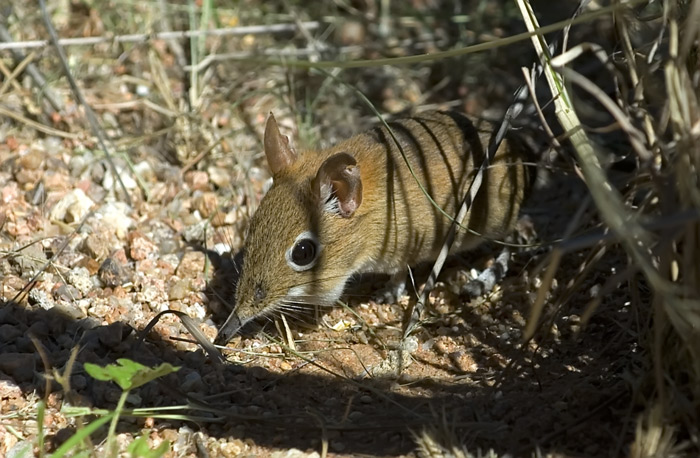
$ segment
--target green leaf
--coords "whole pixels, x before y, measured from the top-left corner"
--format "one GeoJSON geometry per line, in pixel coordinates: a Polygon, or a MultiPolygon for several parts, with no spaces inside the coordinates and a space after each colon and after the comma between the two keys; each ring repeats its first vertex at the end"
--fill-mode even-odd
{"type": "Polygon", "coordinates": [[[145,436],[141,436],[136,439],[128,446],[127,450],[130,454],[132,458],[158,458],[164,455],[170,449],[170,445],[169,441],[163,441],[158,448],[152,450],[149,448],[147,440],[145,436]]]}
{"type": "Polygon", "coordinates": [[[137,458],[146,456],[146,454],[150,452],[148,445],[147,440],[144,436],[140,436],[128,445],[127,450],[132,458],[137,458]]]}
{"type": "MultiPolygon", "coordinates": [[[[163,363],[158,366],[154,368],[145,368],[134,375],[133,379],[134,388],[139,387],[155,379],[178,371],[181,367],[173,366],[167,363],[163,363]]],[[[119,361],[123,361],[121,358],[119,361]]]]}
{"type": "Polygon", "coordinates": [[[180,368],[164,363],[154,368],[150,368],[141,364],[125,358],[117,359],[117,364],[112,364],[102,367],[89,363],[84,364],[86,372],[95,379],[103,381],[112,381],[119,385],[125,391],[139,387],[157,378],[177,371],[180,368]]]}
{"type": "Polygon", "coordinates": [[[158,458],[164,455],[170,450],[170,442],[167,440],[165,440],[155,449],[152,450],[150,455],[149,456],[149,457],[158,458]]]}
{"type": "Polygon", "coordinates": [[[79,406],[74,406],[64,403],[61,407],[60,412],[68,417],[84,416],[89,415],[96,415],[100,416],[105,415],[110,413],[110,411],[106,409],[94,409],[89,407],[79,406]]]}
{"type": "Polygon", "coordinates": [[[45,434],[44,427],[45,411],[46,407],[45,402],[42,400],[38,402],[37,409],[37,444],[39,451],[39,456],[43,458],[45,450],[45,434]]]}
{"type": "Polygon", "coordinates": [[[51,458],[60,458],[64,456],[69,452],[79,445],[91,434],[99,428],[111,420],[114,414],[110,412],[110,414],[95,420],[86,426],[80,429],[57,449],[51,456],[51,458]]]}

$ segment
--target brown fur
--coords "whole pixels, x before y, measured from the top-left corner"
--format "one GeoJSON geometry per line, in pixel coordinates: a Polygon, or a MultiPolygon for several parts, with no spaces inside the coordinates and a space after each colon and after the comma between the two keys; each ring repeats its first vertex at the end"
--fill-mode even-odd
{"type": "MultiPolygon", "coordinates": [[[[416,176],[412,176],[399,150],[386,128],[382,127],[352,137],[325,151],[304,151],[297,155],[279,136],[276,123],[268,123],[266,141],[268,161],[287,164],[275,172],[271,188],[252,219],[245,245],[244,265],[237,291],[235,313],[242,323],[290,304],[332,304],[339,298],[348,279],[354,274],[364,272],[398,273],[422,261],[435,260],[451,222],[428,200],[416,182],[416,177],[446,214],[454,215],[484,156],[492,130],[478,131],[468,119],[456,113],[430,112],[390,124],[416,176]],[[338,153],[348,153],[357,163],[337,172],[336,180],[349,180],[359,172],[359,181],[332,188],[345,199],[360,197],[359,206],[348,205],[353,210],[348,216],[324,210],[323,190],[314,180],[323,163],[338,153]],[[322,247],[317,265],[300,273],[287,264],[285,253],[304,230],[316,234],[322,247]]],[[[515,221],[527,187],[527,179],[520,149],[505,141],[498,151],[464,225],[488,237],[502,236],[510,231],[515,221]]],[[[483,240],[478,236],[460,229],[452,249],[453,252],[473,248],[483,240]]]]}

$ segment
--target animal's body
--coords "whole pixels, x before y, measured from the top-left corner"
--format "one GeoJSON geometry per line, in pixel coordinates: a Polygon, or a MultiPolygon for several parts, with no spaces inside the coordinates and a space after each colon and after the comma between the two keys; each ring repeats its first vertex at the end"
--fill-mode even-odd
{"type": "MultiPolygon", "coordinates": [[[[244,324],[253,318],[302,304],[332,305],[340,297],[349,279],[355,274],[373,272],[397,274],[418,263],[436,259],[451,223],[450,217],[455,215],[466,191],[485,156],[492,127],[479,131],[468,118],[454,112],[428,112],[415,117],[389,123],[399,147],[388,130],[383,126],[354,136],[326,150],[295,152],[281,134],[273,117],[268,118],[265,135],[265,152],[273,177],[273,184],[252,218],[245,243],[242,272],[237,288],[234,310],[216,339],[225,343],[244,324]]],[[[503,236],[512,229],[528,186],[528,180],[519,143],[507,140],[502,143],[484,177],[480,190],[463,224],[476,233],[491,238],[503,236]]],[[[483,241],[482,236],[459,229],[451,252],[468,250],[483,241]]]]}

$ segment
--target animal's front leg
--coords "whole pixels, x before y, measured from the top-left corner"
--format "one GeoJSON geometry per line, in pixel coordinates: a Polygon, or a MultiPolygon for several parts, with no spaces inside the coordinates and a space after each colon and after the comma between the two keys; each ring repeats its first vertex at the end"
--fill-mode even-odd
{"type": "Polygon", "coordinates": [[[407,271],[401,270],[391,275],[391,276],[384,287],[372,294],[372,299],[379,304],[386,304],[397,303],[406,293],[407,271]]]}

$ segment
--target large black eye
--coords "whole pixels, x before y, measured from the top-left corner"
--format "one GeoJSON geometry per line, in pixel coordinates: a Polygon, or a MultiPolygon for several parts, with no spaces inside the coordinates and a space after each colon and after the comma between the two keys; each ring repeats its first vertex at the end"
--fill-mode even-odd
{"type": "Polygon", "coordinates": [[[291,268],[297,271],[303,271],[312,268],[315,264],[318,258],[320,251],[320,245],[314,236],[309,232],[304,232],[298,236],[291,248],[287,250],[286,255],[287,262],[291,268]]]}
{"type": "Polygon", "coordinates": [[[306,266],[310,264],[315,259],[316,255],[316,245],[312,240],[308,239],[302,239],[295,243],[294,247],[292,248],[291,259],[293,263],[299,266],[306,266]]]}

